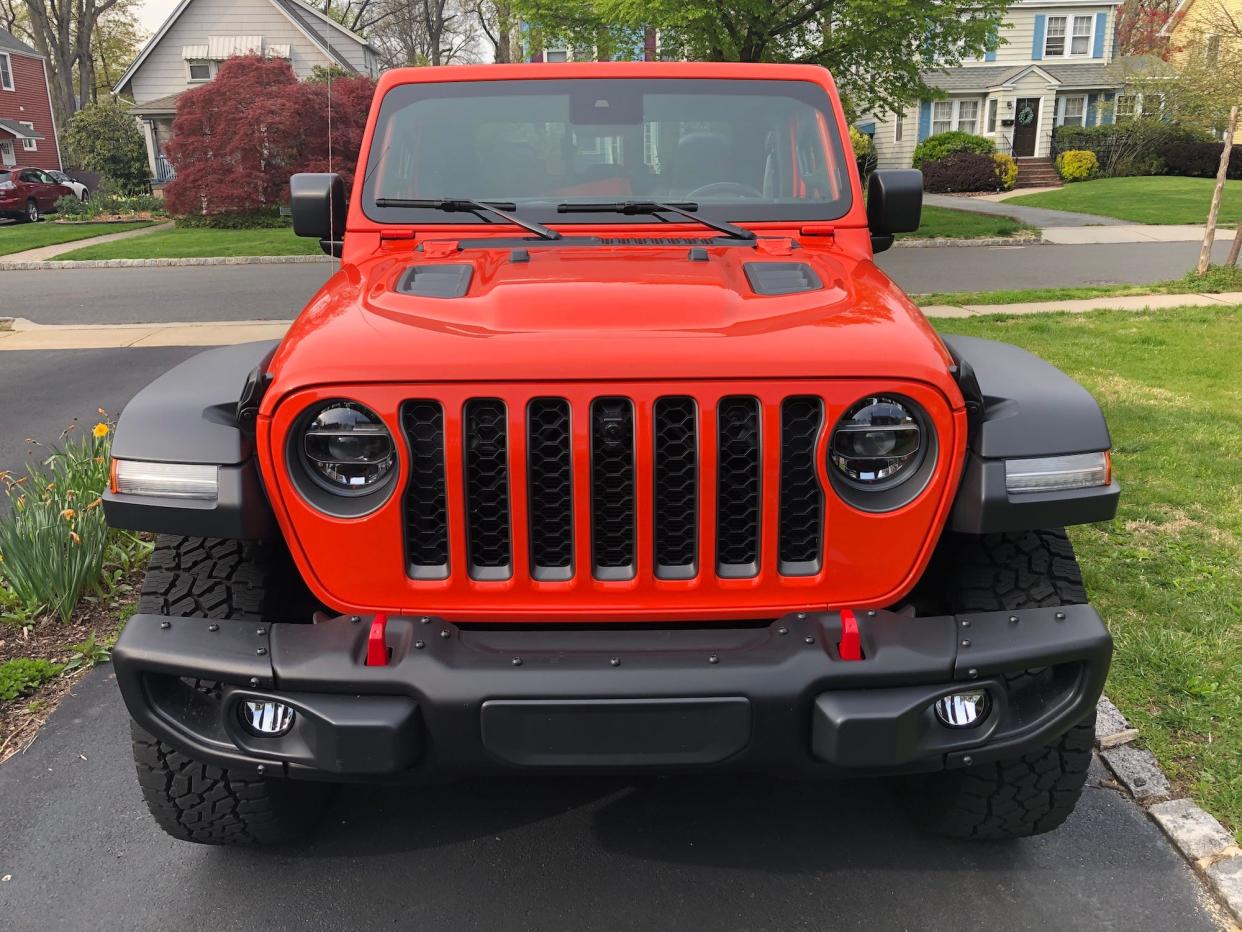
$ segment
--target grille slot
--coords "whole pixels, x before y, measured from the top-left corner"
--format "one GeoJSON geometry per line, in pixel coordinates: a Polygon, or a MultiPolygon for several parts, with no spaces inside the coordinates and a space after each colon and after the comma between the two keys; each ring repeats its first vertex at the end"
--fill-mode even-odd
{"type": "Polygon", "coordinates": [[[527,443],[528,499],[531,571],[533,578],[540,580],[567,580],[573,576],[573,541],[571,415],[568,401],[557,398],[539,398],[529,402],[527,414],[527,443]]]}
{"type": "Polygon", "coordinates": [[[507,579],[512,571],[509,492],[507,416],[504,402],[499,399],[472,399],[466,403],[464,421],[464,457],[467,522],[467,548],[471,577],[480,580],[507,579]]]}
{"type": "Polygon", "coordinates": [[[407,572],[414,579],[442,579],[447,577],[449,570],[443,411],[438,401],[420,399],[407,401],[402,407],[401,416],[403,428],[410,451],[410,477],[404,499],[406,538],[407,572]]]}
{"type": "Polygon", "coordinates": [[[692,578],[696,575],[698,559],[698,435],[696,406],[692,397],[660,397],[654,407],[653,467],[654,471],[654,552],[656,577],[670,579],[692,578]]]}
{"type": "Polygon", "coordinates": [[[635,478],[634,455],[634,408],[629,398],[598,398],[591,405],[591,514],[593,569],[596,578],[604,580],[630,579],[635,575],[635,478]]]}
{"type": "Polygon", "coordinates": [[[718,407],[717,529],[717,574],[722,577],[752,577],[759,571],[761,498],[762,494],[760,405],[757,398],[734,396],[720,400],[718,407]]]}
{"type": "Polygon", "coordinates": [[[819,397],[795,396],[783,400],[781,411],[781,451],[778,551],[779,571],[782,575],[795,576],[813,575],[819,571],[822,549],[824,499],[815,464],[815,451],[823,419],[823,405],[819,397]]]}

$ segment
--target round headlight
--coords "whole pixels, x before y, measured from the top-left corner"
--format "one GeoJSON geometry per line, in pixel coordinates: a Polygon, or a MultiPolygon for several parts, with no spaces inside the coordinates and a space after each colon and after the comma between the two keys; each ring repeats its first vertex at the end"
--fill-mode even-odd
{"type": "Polygon", "coordinates": [[[855,487],[870,489],[889,488],[905,480],[915,472],[923,446],[923,428],[907,403],[891,397],[873,396],[863,399],[850,408],[835,429],[831,440],[830,459],[838,474],[855,487]]]}
{"type": "Polygon", "coordinates": [[[390,433],[378,416],[361,405],[353,402],[335,401],[319,410],[306,426],[302,439],[302,450],[307,472],[316,483],[330,492],[347,496],[363,495],[376,489],[386,482],[396,466],[395,447],[390,433]]]}

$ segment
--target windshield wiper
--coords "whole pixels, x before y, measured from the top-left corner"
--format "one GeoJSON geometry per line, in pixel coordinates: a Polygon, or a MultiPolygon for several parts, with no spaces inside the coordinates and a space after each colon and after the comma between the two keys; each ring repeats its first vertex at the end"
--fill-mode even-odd
{"type": "Polygon", "coordinates": [[[680,202],[674,203],[630,200],[628,201],[585,203],[573,202],[560,204],[557,209],[559,213],[576,213],[609,212],[631,215],[644,214],[672,213],[696,222],[737,239],[752,241],[757,238],[754,232],[723,221],[714,221],[698,214],[699,204],[692,202],[680,202]]]}
{"type": "Polygon", "coordinates": [[[547,240],[557,240],[561,238],[560,233],[535,221],[525,220],[509,212],[517,209],[513,202],[488,202],[457,198],[423,199],[376,198],[375,205],[381,208],[416,208],[435,209],[448,212],[467,212],[481,214],[489,213],[547,240]]]}

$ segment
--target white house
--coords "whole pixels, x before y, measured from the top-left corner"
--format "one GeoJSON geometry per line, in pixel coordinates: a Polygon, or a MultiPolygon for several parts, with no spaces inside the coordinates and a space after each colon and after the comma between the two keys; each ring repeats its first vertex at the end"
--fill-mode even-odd
{"type": "Polygon", "coordinates": [[[334,66],[354,73],[378,76],[379,54],[366,40],[299,0],[182,0],[113,88],[114,95],[131,97],[136,103],[132,111],[143,127],[153,182],[157,186],[175,177],[175,171],[164,155],[164,145],[170,136],[178,96],[187,89],[210,81],[223,60],[236,55],[259,54],[287,59],[299,79],[309,77],[316,66],[334,66]]]}
{"type": "Polygon", "coordinates": [[[926,72],[924,82],[946,94],[942,99],[924,101],[901,114],[870,115],[859,122],[859,128],[873,136],[879,167],[909,167],[915,145],[929,135],[954,129],[990,137],[998,151],[1043,162],[1050,154],[1053,127],[1065,124],[1088,126],[1113,122],[1116,96],[1123,84],[1121,70],[1114,63],[1115,22],[1120,0],[1015,0],[997,37],[996,46],[982,57],[953,68],[926,72]]]}

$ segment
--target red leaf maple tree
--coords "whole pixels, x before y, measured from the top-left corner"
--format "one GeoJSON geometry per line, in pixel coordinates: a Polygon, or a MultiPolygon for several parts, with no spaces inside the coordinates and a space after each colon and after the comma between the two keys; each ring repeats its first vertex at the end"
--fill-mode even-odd
{"type": "Polygon", "coordinates": [[[288,60],[240,55],[223,62],[212,82],[181,94],[167,152],[178,173],[165,192],[167,207],[173,215],[234,213],[266,209],[287,201],[289,175],[301,171],[325,171],[329,169],[328,102],[331,94],[331,169],[342,173],[347,186],[351,183],[375,83],[366,77],[337,78],[331,83],[297,81],[288,60]]]}

